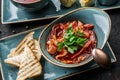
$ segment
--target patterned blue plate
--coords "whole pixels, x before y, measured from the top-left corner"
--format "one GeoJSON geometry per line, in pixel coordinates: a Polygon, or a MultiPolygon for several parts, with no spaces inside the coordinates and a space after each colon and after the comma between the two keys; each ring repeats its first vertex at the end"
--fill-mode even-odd
{"type": "MultiPolygon", "coordinates": [[[[17,76],[18,69],[16,67],[12,66],[9,65],[4,63],[4,59],[6,59],[6,58],[9,53],[11,49],[15,48],[18,44],[24,37],[27,34],[31,31],[35,31],[35,33],[34,37],[37,38],[38,38],[38,37],[40,33],[43,29],[46,26],[41,26],[43,27],[36,28],[36,29],[25,32],[24,32],[17,34],[4,38],[0,40],[0,57],[1,67],[1,71],[3,79],[4,80],[15,80],[17,76]]],[[[42,58],[40,62],[41,62],[43,67],[43,71],[42,75],[34,78],[28,79],[31,80],[55,80],[55,79],[59,80],[67,76],[68,77],[72,75],[74,75],[82,72],[85,71],[99,67],[95,62],[92,62],[84,66],[76,68],[64,68],[56,66],[48,62],[43,58],[42,58]]],[[[108,42],[107,42],[103,50],[110,55],[110,57],[112,61],[112,62],[116,62],[116,58],[108,42]]]]}

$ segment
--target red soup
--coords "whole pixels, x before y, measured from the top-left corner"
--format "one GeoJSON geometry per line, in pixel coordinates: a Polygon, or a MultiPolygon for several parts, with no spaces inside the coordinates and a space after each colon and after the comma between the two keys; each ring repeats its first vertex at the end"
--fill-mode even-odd
{"type": "Polygon", "coordinates": [[[42,0],[13,0],[20,3],[32,3],[37,2],[42,0]]]}
{"type": "Polygon", "coordinates": [[[63,23],[59,23],[53,26],[52,30],[49,36],[46,45],[47,43],[47,50],[49,53],[50,54],[57,60],[64,63],[69,64],[73,64],[78,63],[84,60],[90,56],[92,49],[96,47],[97,41],[97,39],[93,30],[94,29],[94,25],[92,24],[83,24],[82,22],[78,21],[70,21],[63,23]]]}

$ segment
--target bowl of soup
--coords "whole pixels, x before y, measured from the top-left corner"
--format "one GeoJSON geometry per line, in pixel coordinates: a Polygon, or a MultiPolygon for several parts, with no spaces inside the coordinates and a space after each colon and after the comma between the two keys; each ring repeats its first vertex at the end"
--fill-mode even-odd
{"type": "Polygon", "coordinates": [[[58,18],[45,27],[41,33],[39,37],[39,41],[40,47],[41,52],[44,58],[51,63],[58,66],[63,67],[69,68],[78,67],[85,65],[89,63],[93,60],[91,53],[94,48],[98,48],[102,49],[104,46],[109,36],[111,28],[111,22],[110,18],[108,14],[102,10],[97,8],[81,8],[74,10],[58,18]]]}
{"type": "Polygon", "coordinates": [[[40,10],[46,6],[47,6],[47,5],[49,2],[49,0],[11,0],[12,3],[17,7],[25,11],[33,12],[34,11],[40,10]]]}

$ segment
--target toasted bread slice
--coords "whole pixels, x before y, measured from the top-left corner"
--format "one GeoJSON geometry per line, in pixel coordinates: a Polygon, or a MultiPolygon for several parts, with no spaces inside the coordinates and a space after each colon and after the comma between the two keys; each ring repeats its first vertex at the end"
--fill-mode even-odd
{"type": "Polygon", "coordinates": [[[40,60],[41,56],[39,42],[35,39],[33,37],[34,32],[30,32],[29,34],[25,36],[25,37],[13,51],[9,54],[7,59],[3,60],[5,61],[5,63],[18,67],[20,66],[20,58],[22,57],[19,57],[23,55],[21,55],[23,52],[26,44],[27,44],[35,54],[38,60],[40,60]]]}
{"type": "MultiPolygon", "coordinates": [[[[24,49],[20,51],[19,52],[18,56],[17,54],[14,54],[14,57],[12,54],[12,57],[9,57],[3,61],[6,63],[17,67],[21,66],[20,65],[20,60],[22,59],[20,59],[23,54],[24,49]]],[[[28,45],[32,48],[34,48],[35,44],[34,46],[33,43],[34,45],[33,40],[31,40],[28,45]]],[[[25,44],[24,43],[24,45],[25,45],[25,44]]],[[[19,48],[19,50],[20,50],[20,49],[19,48]]],[[[37,54],[36,55],[37,57],[37,54]]],[[[39,59],[40,59],[40,58],[39,57],[39,59]]]]}
{"type": "MultiPolygon", "coordinates": [[[[23,52],[24,50],[23,48],[23,51],[20,52],[20,54],[13,57],[10,57],[4,60],[5,63],[18,67],[20,66],[21,57],[23,56],[24,58],[23,52]]],[[[41,57],[41,55],[39,45],[37,40],[34,39],[34,44],[31,46],[31,42],[32,44],[33,42],[33,40],[31,41],[30,42],[28,45],[32,48],[34,49],[31,49],[34,53],[39,61],[41,57]]]]}
{"type": "MultiPolygon", "coordinates": [[[[24,38],[19,44],[7,57],[13,57],[20,54],[20,52],[21,54],[24,48],[24,45],[27,44],[30,46],[32,45],[31,41],[32,39],[33,41],[33,36],[34,32],[30,32],[29,34],[24,37],[24,38]]],[[[33,47],[34,46],[32,46],[32,47],[33,47]]]]}
{"type": "Polygon", "coordinates": [[[34,76],[40,75],[42,71],[42,67],[40,63],[39,62],[39,61],[36,56],[28,46],[26,44],[24,51],[24,53],[22,54],[24,54],[21,59],[20,64],[18,75],[17,79],[15,80],[27,80],[25,79],[30,78],[34,76]]]}

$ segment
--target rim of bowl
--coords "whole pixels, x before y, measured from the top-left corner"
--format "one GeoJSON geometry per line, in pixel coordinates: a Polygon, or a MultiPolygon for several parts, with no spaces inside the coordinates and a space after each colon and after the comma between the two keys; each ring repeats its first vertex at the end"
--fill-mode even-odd
{"type": "Polygon", "coordinates": [[[32,2],[26,2],[15,0],[13,0],[14,2],[22,4],[31,4],[39,2],[43,1],[41,0],[36,0],[32,2]]]}
{"type": "MultiPolygon", "coordinates": [[[[40,34],[39,39],[38,38],[39,44],[41,48],[40,42],[41,40],[40,39],[44,32],[48,27],[59,19],[70,14],[75,12],[79,10],[93,9],[94,9],[98,10],[102,12],[107,16],[109,23],[110,29],[109,27],[108,34],[106,37],[107,37],[103,44],[102,45],[100,49],[104,49],[103,48],[107,41],[110,34],[111,28],[111,21],[110,17],[107,12],[104,12],[106,11],[99,9],[101,8],[89,7],[82,7],[84,8],[79,8],[71,11],[61,16],[53,21],[44,28],[40,34]]],[[[64,66],[60,64],[58,64],[52,61],[46,56],[44,54],[41,49],[40,47],[40,50],[40,51],[43,57],[49,62],[57,66],[63,67],[66,68],[70,68],[79,67],[85,65],[93,60],[93,57],[91,56],[89,56],[88,60],[83,63],[81,63],[81,62],[76,65],[72,66],[64,66]]]]}

